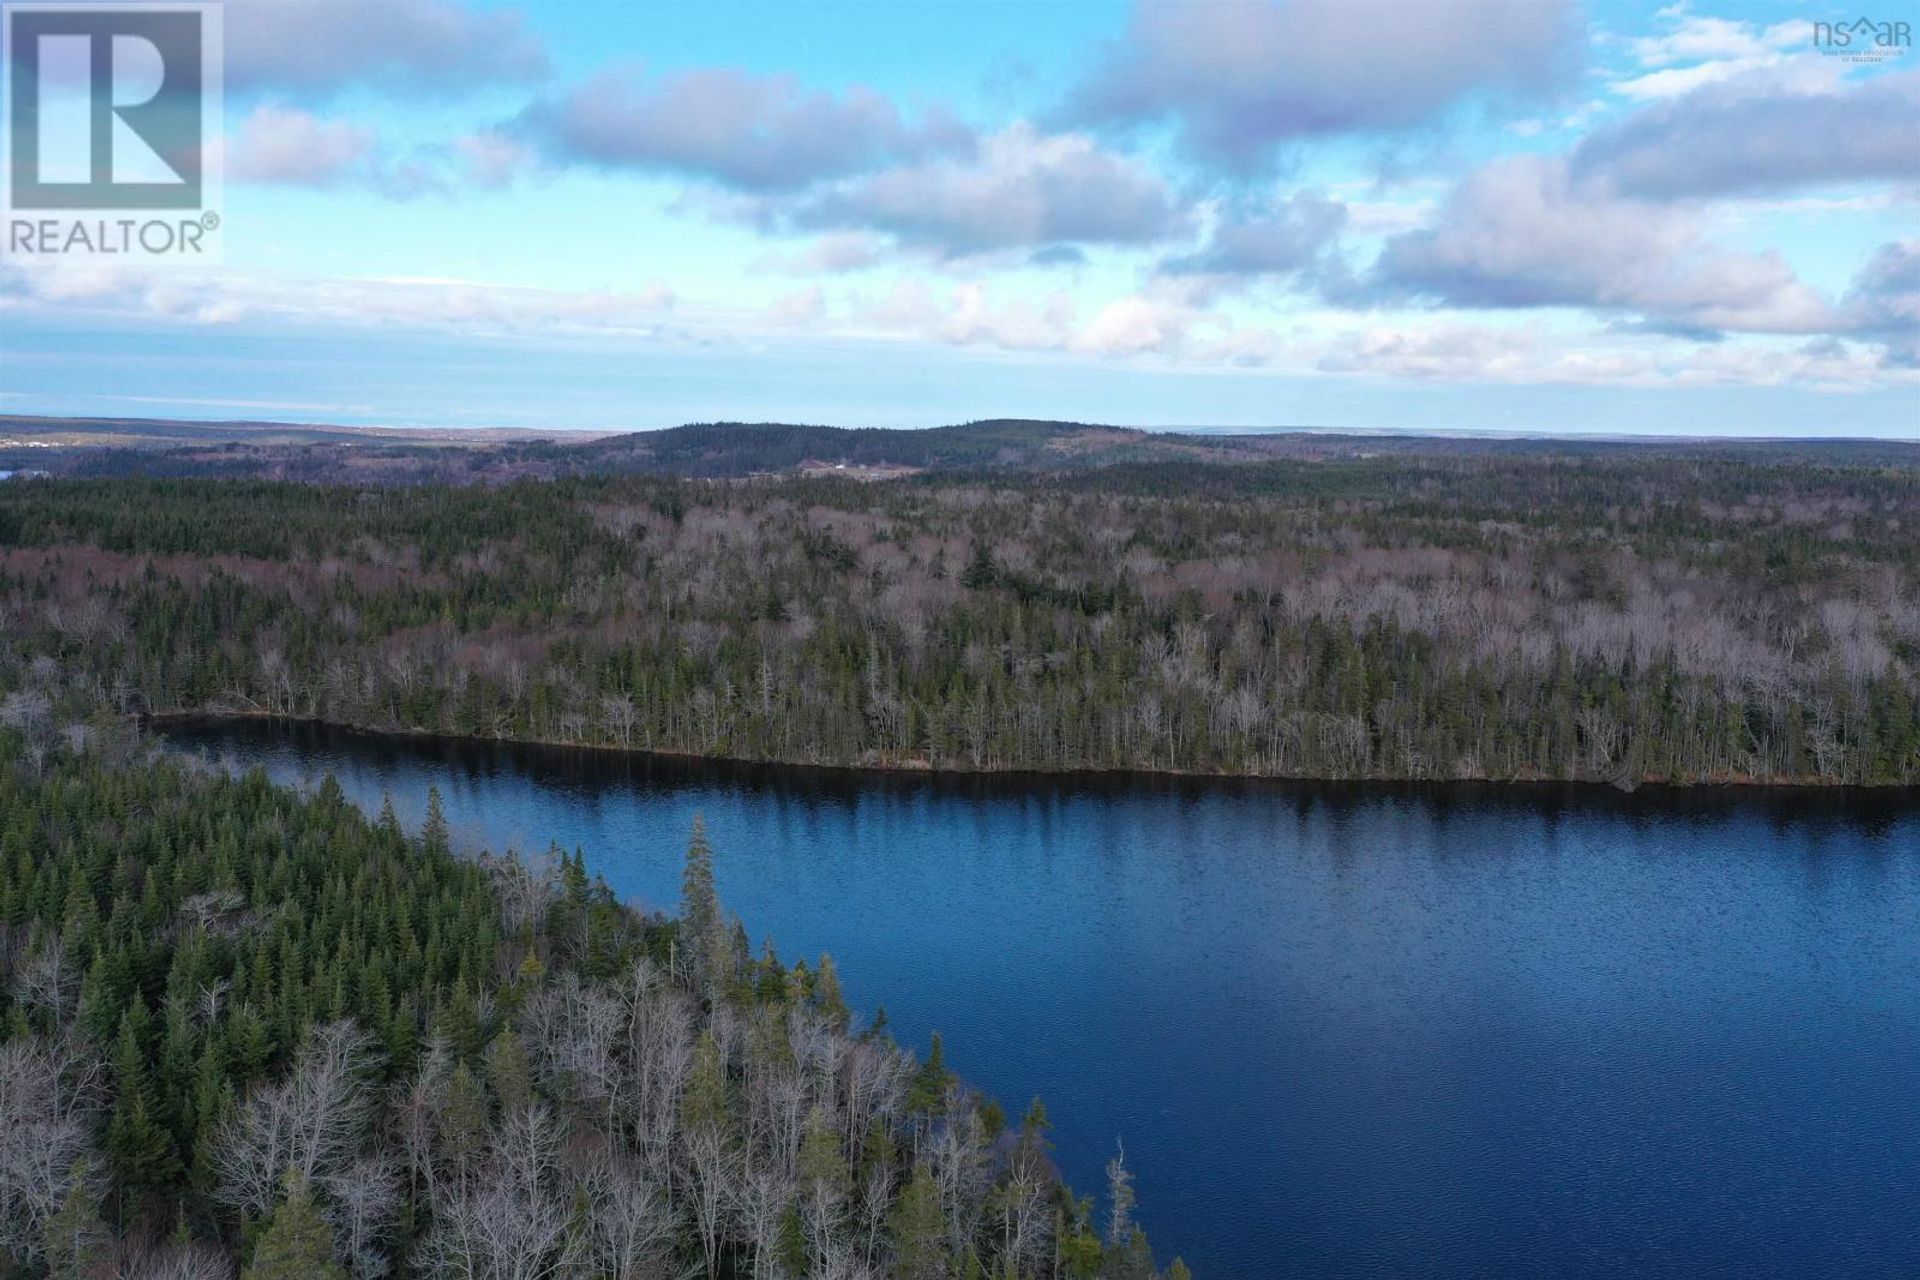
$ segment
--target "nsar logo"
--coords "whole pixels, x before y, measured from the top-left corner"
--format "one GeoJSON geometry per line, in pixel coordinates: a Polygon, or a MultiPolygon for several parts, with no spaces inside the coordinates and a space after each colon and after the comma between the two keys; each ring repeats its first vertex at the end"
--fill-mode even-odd
{"type": "Polygon", "coordinates": [[[1878,21],[1864,16],[1850,22],[1813,22],[1813,44],[1822,54],[1862,62],[1882,62],[1898,56],[1912,45],[1911,23],[1904,21],[1878,21]]]}

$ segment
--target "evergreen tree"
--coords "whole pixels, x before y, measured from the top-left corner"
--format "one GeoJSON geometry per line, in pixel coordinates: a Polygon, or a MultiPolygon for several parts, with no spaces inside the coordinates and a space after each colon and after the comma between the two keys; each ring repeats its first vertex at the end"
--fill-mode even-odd
{"type": "Polygon", "coordinates": [[[820,958],[819,967],[814,977],[813,996],[816,1007],[827,1016],[835,1028],[844,1031],[852,1020],[831,955],[823,954],[820,958]]]}
{"type": "Polygon", "coordinates": [[[445,1098],[439,1116],[439,1134],[442,1150],[462,1168],[483,1148],[489,1124],[489,1110],[484,1089],[465,1062],[456,1065],[448,1080],[445,1098]]]}
{"type": "Polygon", "coordinates": [[[719,918],[719,905],[713,867],[712,852],[703,815],[696,814],[686,852],[682,883],[681,927],[690,935],[690,940],[703,940],[719,918]]]}
{"type": "Polygon", "coordinates": [[[110,1168],[120,1188],[135,1195],[164,1186],[178,1170],[173,1157],[171,1134],[161,1122],[151,1083],[146,1053],[140,1041],[135,1013],[130,1010],[123,1018],[113,1060],[116,1095],[106,1135],[106,1151],[110,1168]]]}
{"type": "Polygon", "coordinates": [[[487,1080],[504,1113],[511,1113],[526,1105],[533,1096],[532,1071],[524,1048],[518,1036],[510,1027],[498,1033],[489,1045],[486,1056],[487,1080]]]}
{"type": "Polygon", "coordinates": [[[895,1251],[894,1280],[941,1280],[948,1275],[945,1219],[941,1207],[938,1186],[926,1165],[916,1164],[910,1179],[892,1209],[889,1224],[895,1251]]]}
{"type": "Polygon", "coordinates": [[[444,811],[440,792],[436,786],[429,786],[427,801],[427,810],[421,837],[423,849],[430,855],[443,855],[450,852],[450,830],[444,811]]]}
{"type": "Polygon", "coordinates": [[[91,1186],[89,1165],[83,1159],[72,1168],[68,1191],[60,1209],[45,1222],[42,1233],[48,1280],[98,1280],[107,1274],[112,1255],[112,1237],[102,1217],[91,1186]]]}
{"type": "Polygon", "coordinates": [[[841,1150],[837,1131],[828,1121],[822,1109],[816,1105],[808,1114],[798,1161],[798,1170],[802,1188],[808,1194],[820,1195],[833,1202],[842,1201],[851,1190],[851,1174],[841,1150]]]}
{"type": "Polygon", "coordinates": [[[401,837],[402,830],[393,805],[392,794],[388,792],[383,794],[382,806],[376,821],[376,826],[383,836],[396,841],[401,837]]]}
{"type": "Polygon", "coordinates": [[[334,1260],[332,1230],[314,1202],[307,1182],[297,1175],[290,1175],[285,1199],[273,1213],[255,1249],[250,1265],[242,1272],[241,1280],[346,1280],[346,1271],[334,1260]]]}
{"type": "Polygon", "coordinates": [[[1149,1243],[1145,1234],[1136,1226],[1129,1231],[1124,1241],[1117,1246],[1108,1249],[1105,1270],[1110,1280],[1156,1280],[1157,1272],[1149,1243]]]}
{"type": "Polygon", "coordinates": [[[683,880],[683,900],[680,928],[691,972],[699,976],[699,987],[711,1001],[719,999],[729,983],[733,949],[716,886],[712,854],[703,817],[696,814],[687,851],[683,880]]]}
{"type": "Polygon", "coordinates": [[[981,1122],[982,1129],[988,1141],[995,1141],[1006,1128],[1007,1118],[1004,1108],[996,1098],[988,1098],[980,1104],[977,1113],[981,1122]]]}
{"type": "Polygon", "coordinates": [[[692,1067],[681,1102],[682,1122],[690,1129],[715,1129],[725,1126],[728,1104],[725,1068],[717,1041],[709,1030],[703,1033],[696,1043],[692,1067]]]}
{"type": "Polygon", "coordinates": [[[999,571],[994,560],[990,544],[984,541],[975,541],[969,561],[961,576],[962,585],[973,590],[983,590],[991,587],[998,581],[999,571]]]}
{"type": "Polygon", "coordinates": [[[807,1275],[809,1270],[809,1254],[804,1223],[797,1207],[790,1205],[781,1215],[778,1230],[776,1251],[781,1265],[786,1274],[797,1277],[807,1275]]]}
{"type": "Polygon", "coordinates": [[[937,1115],[944,1112],[947,1092],[955,1077],[945,1065],[943,1040],[936,1030],[932,1033],[929,1056],[917,1074],[909,1093],[909,1108],[937,1115]]]}

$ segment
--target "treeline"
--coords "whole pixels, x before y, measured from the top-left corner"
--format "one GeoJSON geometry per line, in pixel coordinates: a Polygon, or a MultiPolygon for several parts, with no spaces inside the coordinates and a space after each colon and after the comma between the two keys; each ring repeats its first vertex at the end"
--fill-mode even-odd
{"type": "Polygon", "coordinates": [[[953,1077],[935,1044],[925,1063],[851,1021],[830,958],[811,966],[754,953],[715,893],[711,850],[695,827],[680,918],[642,917],[616,903],[575,854],[538,861],[454,855],[435,796],[422,832],[405,834],[389,810],[369,822],[328,781],[309,795],[151,757],[119,724],[105,719],[31,742],[21,730],[0,730],[0,1274],[97,1280],[295,1280],[431,1276],[533,1280],[540,1277],[1099,1277],[1152,1280],[1161,1274],[1131,1216],[1130,1174],[1116,1157],[1103,1221],[1057,1179],[1038,1102],[1016,1123],[953,1077]]]}
{"type": "Polygon", "coordinates": [[[800,762],[980,769],[1132,768],[1332,777],[1812,781],[1899,785],[1920,781],[1920,469],[1620,452],[1357,457],[1230,466],[1143,463],[1056,474],[933,475],[895,481],[595,479],[363,489],[242,481],[53,481],[0,488],[0,668],[20,685],[15,722],[103,704],[124,712],[224,711],[318,718],[361,726],[800,762]]]}

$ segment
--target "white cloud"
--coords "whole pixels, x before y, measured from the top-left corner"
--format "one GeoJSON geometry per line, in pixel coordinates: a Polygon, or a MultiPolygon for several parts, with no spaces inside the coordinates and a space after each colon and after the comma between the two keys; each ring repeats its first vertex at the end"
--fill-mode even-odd
{"type": "Polygon", "coordinates": [[[1103,355],[1133,355],[1148,352],[1167,353],[1179,347],[1194,316],[1188,308],[1166,300],[1133,295],[1108,303],[1074,341],[1075,349],[1103,355]]]}
{"type": "Polygon", "coordinates": [[[974,134],[941,108],[911,120],[885,95],[857,86],[837,94],[808,88],[795,75],[757,75],[732,67],[689,69],[651,77],[631,67],[605,71],[556,96],[543,99],[524,112],[514,127],[538,142],[549,159],[616,169],[679,173],[748,192],[796,191],[820,182],[936,155],[968,152],[974,134]]]}
{"type": "Polygon", "coordinates": [[[776,324],[794,326],[815,326],[825,319],[827,311],[826,295],[822,286],[817,284],[779,296],[769,308],[769,318],[776,324]]]}
{"type": "Polygon", "coordinates": [[[947,345],[988,347],[1008,351],[1073,353],[1090,356],[1113,357],[1178,353],[1189,327],[1201,318],[1176,288],[1126,295],[1102,304],[1090,322],[1080,324],[1072,298],[1058,290],[1035,297],[1004,297],[982,282],[965,282],[939,294],[921,278],[905,277],[878,298],[854,294],[848,318],[856,329],[874,335],[910,335],[947,345]]]}
{"type": "Polygon", "coordinates": [[[1705,241],[1701,213],[1695,208],[1619,197],[1606,185],[1577,181],[1564,157],[1514,156],[1488,164],[1460,185],[1431,227],[1392,238],[1381,255],[1376,274],[1380,285],[1462,308],[1578,308],[1640,315],[1650,322],[1683,330],[1806,333],[1821,331],[1834,322],[1830,307],[1775,252],[1749,253],[1723,249],[1705,241]]]}
{"type": "Polygon", "coordinates": [[[266,102],[249,114],[228,141],[228,173],[236,182],[327,190],[352,188],[371,191],[391,199],[408,200],[430,193],[448,193],[452,184],[444,148],[421,148],[396,156],[383,146],[377,129],[340,120],[326,119],[304,109],[266,102]]]}
{"type": "Polygon", "coordinates": [[[1585,180],[1605,182],[1617,190],[1645,197],[1668,199],[1771,192],[1830,183],[1920,181],[1920,72],[1904,71],[1828,86],[1785,85],[1768,74],[1725,81],[1637,112],[1591,132],[1571,153],[1576,172],[1585,180]]]}
{"type": "MultiPolygon", "coordinates": [[[[1370,324],[1330,336],[1306,349],[1313,368],[1327,374],[1468,384],[1547,385],[1669,389],[1795,386],[1835,393],[1868,391],[1894,385],[1920,385],[1920,372],[1893,367],[1873,349],[1851,344],[1766,337],[1734,339],[1709,346],[1680,346],[1654,335],[1538,330],[1475,324],[1451,318],[1429,318],[1370,324]]],[[[1272,343],[1259,358],[1242,361],[1272,366],[1282,348],[1272,343]]],[[[1242,349],[1254,352],[1255,344],[1242,339],[1242,349]]]]}
{"type": "Polygon", "coordinates": [[[1386,374],[1398,377],[1447,380],[1510,380],[1522,372],[1540,344],[1530,334],[1461,323],[1409,325],[1374,324],[1344,335],[1319,357],[1315,366],[1324,372],[1386,374]]]}
{"type": "Polygon", "coordinates": [[[497,130],[480,130],[457,137],[453,149],[462,164],[466,178],[472,185],[485,189],[496,189],[508,186],[533,162],[532,150],[524,142],[497,130]]]}
{"type": "Polygon", "coordinates": [[[1669,29],[1659,35],[1632,39],[1626,43],[1642,66],[1661,67],[1701,61],[1765,57],[1784,49],[1805,46],[1811,34],[1808,20],[1785,21],[1762,29],[1753,23],[1669,10],[1662,15],[1669,29]]]}
{"type": "Polygon", "coordinates": [[[201,271],[180,267],[145,268],[88,264],[37,264],[7,271],[8,289],[33,304],[77,307],[113,313],[158,316],[191,323],[219,326],[249,320],[370,327],[395,324],[502,332],[597,332],[658,333],[669,321],[678,299],[662,282],[635,290],[577,291],[511,288],[469,281],[416,278],[321,279],[239,271],[201,271]]]}
{"type": "Polygon", "coordinates": [[[1424,226],[1431,220],[1439,204],[1431,199],[1410,200],[1357,200],[1347,202],[1347,225],[1355,234],[1363,236],[1395,234],[1424,226]]]}
{"type": "Polygon", "coordinates": [[[799,251],[769,253],[757,258],[753,264],[754,270],[787,274],[837,274],[865,269],[879,264],[885,256],[885,245],[880,237],[864,232],[845,232],[822,236],[799,251]]]}
{"type": "Polygon", "coordinates": [[[1044,134],[1022,121],[982,140],[977,156],[899,167],[833,185],[796,201],[762,204],[759,216],[771,225],[875,231],[889,234],[903,244],[950,256],[1063,243],[1148,244],[1185,231],[1188,216],[1172,189],[1143,162],[1109,152],[1085,134],[1044,134]]]}
{"type": "Polygon", "coordinates": [[[1146,0],[1136,5],[1128,30],[1072,96],[1066,118],[1095,125],[1173,122],[1189,155],[1236,172],[1258,171],[1273,163],[1278,149],[1306,138],[1406,129],[1430,123],[1461,104],[1475,99],[1548,97],[1563,87],[1580,49],[1578,12],[1567,0],[1423,0],[1418,4],[1357,5],[1348,0],[1241,0],[1235,3],[1176,3],[1171,0],[1146,0]]]}
{"type": "Polygon", "coordinates": [[[352,176],[370,161],[378,141],[374,129],[320,119],[308,111],[265,103],[245,118],[230,142],[227,161],[229,175],[238,181],[316,187],[331,186],[352,176]]]}
{"type": "Polygon", "coordinates": [[[1636,100],[1649,101],[1678,97],[1702,87],[1763,72],[1773,72],[1777,82],[1792,79],[1816,79],[1830,83],[1840,65],[1810,53],[1811,20],[1790,20],[1764,28],[1752,23],[1668,10],[1662,16],[1669,29],[1658,35],[1627,40],[1628,50],[1644,70],[1641,74],[1616,81],[1614,91],[1636,100]]]}
{"type": "Polygon", "coordinates": [[[547,52],[517,10],[475,7],[449,0],[229,0],[224,6],[226,83],[231,90],[302,94],[331,94],[355,85],[408,95],[459,94],[492,84],[530,81],[547,73],[547,52]]]}

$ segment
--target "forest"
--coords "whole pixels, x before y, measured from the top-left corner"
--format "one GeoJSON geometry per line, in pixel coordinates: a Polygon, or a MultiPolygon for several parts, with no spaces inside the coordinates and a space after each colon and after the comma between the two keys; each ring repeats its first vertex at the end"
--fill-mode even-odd
{"type": "MultiPolygon", "coordinates": [[[[258,479],[64,478],[0,484],[0,664],[17,722],[107,708],[122,714],[222,713],[310,718],[370,728],[815,764],[963,770],[1146,770],[1346,778],[1905,784],[1920,782],[1920,460],[1895,446],[1786,455],[1748,448],[1405,448],[1351,438],[1319,455],[1219,464],[1170,459],[1042,469],[945,467],[869,481],[819,474],[575,475],[475,484],[310,484],[258,479]]],[[[715,441],[717,427],[675,445],[688,458],[715,441]]],[[[1018,432],[1002,425],[967,437],[973,449],[1018,432]]]]}
{"type": "Polygon", "coordinates": [[[575,851],[531,860],[453,848],[435,795],[421,831],[403,832],[390,809],[369,820],[329,780],[305,794],[163,758],[121,719],[0,729],[0,1274],[80,1280],[298,1280],[430,1276],[485,1278],[656,1277],[1066,1277],[1159,1280],[1120,1154],[1110,1162],[1105,1214],[1061,1184],[1050,1158],[1046,1109],[1036,1100],[1017,1121],[952,1075],[936,1037],[924,1061],[851,1017],[830,956],[789,964],[754,950],[715,892],[714,851],[695,824],[678,917],[644,916],[616,902],[575,851]]]}
{"type": "Polygon", "coordinates": [[[953,1076],[936,1037],[923,1059],[848,1009],[831,957],[783,962],[720,903],[705,832],[692,832],[676,917],[621,905],[572,850],[531,858],[454,847],[435,796],[421,831],[354,809],[330,781],[301,793],[159,755],[142,722],[175,714],[298,717],[369,728],[798,763],[954,770],[1152,770],[1308,777],[1920,784],[1920,464],[1898,450],[1379,448],[1354,440],[1285,456],[985,423],[908,464],[883,432],[837,453],[811,428],[783,437],[792,467],[756,474],[723,428],[592,448],[635,464],[576,469],[545,442],[433,447],[432,472],[291,482],[243,445],[216,477],[128,463],[0,482],[0,1275],[108,1280],[656,1277],[1169,1280],[1136,1222],[1131,1173],[1117,1152],[1099,1203],[1061,1183],[1038,1100],[1016,1118],[953,1076]]]}

